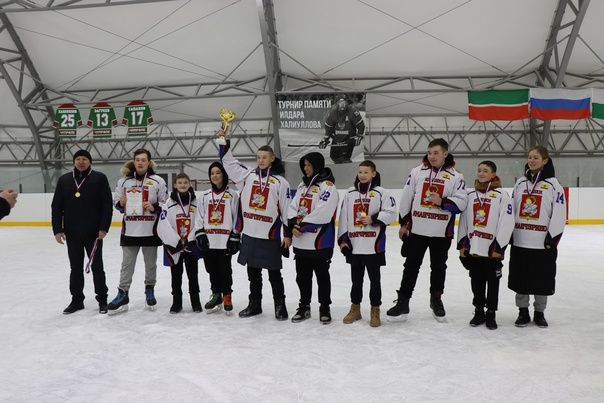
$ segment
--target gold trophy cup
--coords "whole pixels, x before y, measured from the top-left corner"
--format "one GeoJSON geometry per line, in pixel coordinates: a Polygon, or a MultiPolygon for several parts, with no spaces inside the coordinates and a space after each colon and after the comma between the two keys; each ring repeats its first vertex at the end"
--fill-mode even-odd
{"type": "Polygon", "coordinates": [[[217,140],[218,144],[222,144],[222,145],[226,144],[226,139],[229,134],[231,123],[235,118],[236,116],[235,112],[227,108],[222,108],[219,113],[220,118],[222,122],[221,125],[221,130],[218,134],[218,138],[217,140]]]}

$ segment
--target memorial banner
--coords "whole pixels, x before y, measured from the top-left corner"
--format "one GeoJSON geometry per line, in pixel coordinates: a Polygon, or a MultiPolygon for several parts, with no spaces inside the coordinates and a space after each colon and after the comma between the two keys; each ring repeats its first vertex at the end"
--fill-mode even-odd
{"type": "Polygon", "coordinates": [[[301,157],[310,152],[319,152],[323,154],[327,164],[343,164],[355,162],[360,162],[364,160],[364,149],[363,142],[365,131],[365,93],[336,93],[319,93],[317,94],[290,94],[278,95],[276,100],[279,113],[279,131],[282,160],[289,162],[298,162],[301,157]]]}

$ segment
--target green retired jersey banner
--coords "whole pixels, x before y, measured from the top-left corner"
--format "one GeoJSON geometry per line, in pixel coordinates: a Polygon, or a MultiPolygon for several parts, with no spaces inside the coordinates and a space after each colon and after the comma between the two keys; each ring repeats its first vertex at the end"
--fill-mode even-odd
{"type": "Polygon", "coordinates": [[[131,102],[125,107],[123,120],[122,123],[128,126],[127,134],[130,136],[143,136],[148,134],[147,126],[153,122],[153,119],[150,108],[143,100],[136,100],[131,102]]]}
{"type": "Polygon", "coordinates": [[[76,106],[73,104],[62,104],[56,109],[53,125],[58,131],[60,136],[67,138],[76,137],[78,127],[82,126],[82,121],[80,113],[76,106]]]}
{"type": "Polygon", "coordinates": [[[112,135],[112,128],[118,124],[115,112],[111,105],[104,102],[100,102],[93,106],[89,114],[87,125],[93,129],[93,138],[110,138],[112,135]]]}

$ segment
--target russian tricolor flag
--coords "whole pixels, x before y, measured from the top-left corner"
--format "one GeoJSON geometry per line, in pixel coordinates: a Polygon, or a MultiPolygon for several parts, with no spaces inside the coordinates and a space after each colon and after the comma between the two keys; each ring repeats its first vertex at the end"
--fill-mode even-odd
{"type": "Polygon", "coordinates": [[[530,117],[543,120],[551,120],[558,119],[575,120],[591,117],[591,97],[592,93],[591,89],[560,89],[532,88],[530,91],[530,117]]]}

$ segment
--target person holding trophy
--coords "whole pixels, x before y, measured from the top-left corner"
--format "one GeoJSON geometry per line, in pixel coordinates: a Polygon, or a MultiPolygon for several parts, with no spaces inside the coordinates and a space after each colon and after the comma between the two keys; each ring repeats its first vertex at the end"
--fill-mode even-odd
{"type": "Polygon", "coordinates": [[[154,294],[154,287],[156,282],[157,254],[157,248],[163,244],[157,233],[157,227],[160,214],[162,210],[160,205],[167,201],[168,195],[166,183],[159,175],[155,174],[156,163],[151,159],[151,153],[145,149],[139,149],[134,152],[134,159],[125,163],[121,170],[124,177],[118,181],[114,194],[114,201],[116,209],[123,213],[122,230],[120,241],[123,253],[123,257],[117,296],[108,305],[109,314],[120,312],[128,309],[130,287],[138,252],[142,249],[145,265],[145,297],[147,307],[151,310],[155,310],[156,300],[154,294]]]}
{"type": "Polygon", "coordinates": [[[250,317],[262,313],[262,268],[267,269],[272,288],[276,320],[284,320],[288,319],[283,280],[280,271],[282,267],[281,255],[288,256],[291,242],[291,235],[287,225],[287,212],[289,204],[289,182],[283,177],[284,171],[283,163],[275,156],[272,148],[268,145],[260,147],[256,153],[257,168],[249,168],[239,162],[233,155],[230,149],[230,141],[227,137],[230,123],[235,117],[234,113],[223,109],[220,114],[223,122],[219,135],[218,143],[221,161],[228,176],[240,190],[240,202],[239,215],[235,230],[242,235],[238,263],[246,266],[250,284],[249,305],[239,313],[239,317],[250,317]],[[280,234],[283,229],[283,240],[280,234]]]}

